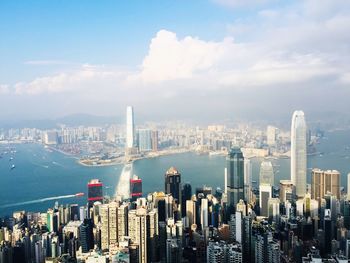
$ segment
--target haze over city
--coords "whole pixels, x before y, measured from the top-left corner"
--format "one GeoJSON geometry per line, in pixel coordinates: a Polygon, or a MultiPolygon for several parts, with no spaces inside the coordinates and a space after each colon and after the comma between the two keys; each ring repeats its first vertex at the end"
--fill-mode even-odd
{"type": "Polygon", "coordinates": [[[303,109],[311,120],[349,117],[348,104],[350,77],[349,73],[350,13],[350,2],[345,0],[305,1],[267,1],[214,0],[180,2],[164,1],[130,2],[106,1],[102,4],[92,1],[1,1],[0,52],[0,121],[50,119],[80,113],[102,116],[124,116],[125,105],[132,105],[137,109],[142,120],[157,120],[182,119],[205,122],[230,119],[249,120],[287,120],[295,109],[303,109]]]}
{"type": "Polygon", "coordinates": [[[159,0],[137,1],[91,0],[2,0],[0,4],[0,263],[325,263],[349,263],[350,256],[350,0],[195,0],[177,1],[159,0]]]}

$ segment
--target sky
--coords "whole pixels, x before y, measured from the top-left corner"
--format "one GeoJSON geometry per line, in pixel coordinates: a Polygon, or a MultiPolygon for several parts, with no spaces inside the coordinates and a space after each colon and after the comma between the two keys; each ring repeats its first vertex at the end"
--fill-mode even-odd
{"type": "Polygon", "coordinates": [[[84,113],[96,115],[111,116],[124,114],[127,105],[134,105],[135,113],[146,120],[156,121],[177,119],[196,120],[211,122],[229,119],[256,120],[290,120],[294,110],[305,110],[306,118],[315,119],[339,116],[350,117],[350,0],[310,0],[298,1],[268,0],[124,1],[62,0],[10,1],[0,1],[0,120],[57,118],[71,114],[84,113]]]}

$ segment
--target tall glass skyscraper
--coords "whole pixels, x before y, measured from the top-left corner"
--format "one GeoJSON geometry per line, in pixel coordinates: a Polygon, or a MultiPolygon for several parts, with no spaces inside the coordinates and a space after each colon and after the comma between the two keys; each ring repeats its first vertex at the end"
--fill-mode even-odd
{"type": "Polygon", "coordinates": [[[307,133],[305,119],[303,111],[295,111],[292,118],[291,133],[291,180],[296,190],[296,195],[301,198],[306,192],[306,188],[307,158],[307,154],[306,131],[307,133]]]}
{"type": "Polygon", "coordinates": [[[236,204],[238,203],[240,199],[244,200],[244,159],[242,151],[238,148],[232,148],[229,153],[226,159],[227,161],[227,190],[226,188],[228,206],[231,213],[235,211],[236,204]]]}
{"type": "Polygon", "coordinates": [[[260,169],[259,184],[268,184],[272,186],[274,185],[274,172],[272,163],[269,161],[263,161],[261,164],[260,169]]]}
{"type": "Polygon", "coordinates": [[[126,129],[126,146],[127,148],[131,148],[135,146],[135,137],[134,132],[135,134],[134,123],[134,115],[133,108],[132,106],[128,106],[127,109],[127,116],[126,129]]]}

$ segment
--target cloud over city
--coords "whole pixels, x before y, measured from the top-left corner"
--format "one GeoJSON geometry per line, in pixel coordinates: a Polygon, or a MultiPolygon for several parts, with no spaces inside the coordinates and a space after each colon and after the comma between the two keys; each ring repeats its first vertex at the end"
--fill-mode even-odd
{"type": "MultiPolygon", "coordinates": [[[[347,103],[344,95],[350,96],[349,86],[350,58],[350,3],[342,0],[321,2],[310,0],[265,10],[264,1],[257,1],[261,7],[256,16],[226,24],[227,34],[220,40],[208,40],[195,35],[179,36],[174,30],[160,29],[149,41],[148,51],[133,68],[126,70],[118,65],[97,65],[83,64],[45,76],[39,76],[33,80],[0,85],[0,93],[14,98],[20,96],[45,96],[49,98],[55,94],[64,94],[76,105],[93,104],[92,110],[99,114],[107,114],[117,105],[133,104],[142,109],[147,105],[152,113],[157,112],[156,107],[163,107],[171,101],[183,101],[183,111],[199,107],[209,115],[241,108],[246,98],[246,103],[251,105],[251,112],[266,107],[267,114],[273,114],[277,106],[284,103],[285,97],[280,97],[283,89],[289,94],[286,111],[290,111],[297,107],[313,108],[312,98],[317,97],[318,101],[325,102],[331,97],[339,99],[337,105],[327,106],[325,110],[343,110],[347,103]],[[209,111],[206,105],[213,107],[209,111]],[[159,102],[155,105],[156,98],[159,102]]],[[[243,6],[239,1],[216,1],[229,6],[243,6]]],[[[55,63],[49,60],[26,61],[32,65],[55,63]]]]}

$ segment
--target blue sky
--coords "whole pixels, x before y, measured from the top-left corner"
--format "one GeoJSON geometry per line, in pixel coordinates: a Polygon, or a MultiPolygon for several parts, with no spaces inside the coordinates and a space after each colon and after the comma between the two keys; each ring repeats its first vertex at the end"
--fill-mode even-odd
{"type": "MultiPolygon", "coordinates": [[[[0,33],[1,39],[0,46],[1,68],[0,77],[2,81],[11,83],[21,80],[28,80],[38,74],[57,69],[52,66],[45,69],[24,64],[26,61],[41,60],[51,60],[64,61],[72,63],[111,64],[127,67],[132,67],[139,64],[147,53],[150,39],[161,29],[166,29],[177,33],[179,37],[190,35],[206,40],[220,40],[227,35],[227,25],[237,20],[254,19],[254,16],[259,9],[254,7],[233,9],[212,1],[85,1],[56,0],[19,1],[0,1],[0,33]]],[[[274,2],[272,6],[277,6],[274,2]]]]}
{"type": "MultiPolygon", "coordinates": [[[[272,118],[286,116],[296,108],[307,110],[315,108],[308,103],[316,93],[320,100],[326,102],[328,91],[332,86],[334,100],[348,95],[348,86],[350,82],[349,62],[350,3],[345,0],[307,0],[303,1],[257,0],[164,1],[72,1],[38,0],[34,1],[0,1],[0,118],[36,118],[57,117],[74,113],[87,113],[101,115],[113,115],[124,111],[125,105],[132,104],[147,116],[156,119],[170,116],[174,118],[202,118],[209,105],[216,110],[207,113],[213,119],[227,112],[240,109],[240,114],[247,118],[263,110],[264,115],[272,118]],[[173,101],[185,98],[183,111],[159,110],[173,101]],[[291,102],[281,104],[287,94],[291,94],[291,102]],[[276,109],[279,105],[283,105],[281,116],[277,116],[276,109]],[[18,105],[10,114],[5,110],[11,105],[18,105]],[[265,98],[264,102],[252,100],[252,97],[265,98]],[[304,94],[299,99],[296,94],[304,94]],[[246,110],[243,105],[251,105],[246,110]]],[[[324,110],[344,112],[347,104],[341,100],[337,106],[329,106],[324,110]]]]}

